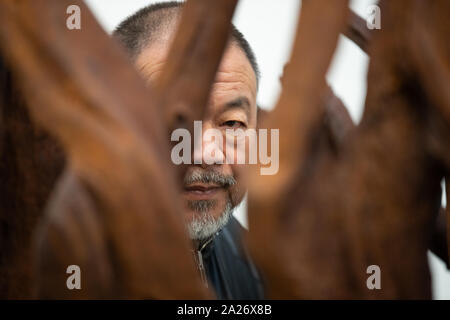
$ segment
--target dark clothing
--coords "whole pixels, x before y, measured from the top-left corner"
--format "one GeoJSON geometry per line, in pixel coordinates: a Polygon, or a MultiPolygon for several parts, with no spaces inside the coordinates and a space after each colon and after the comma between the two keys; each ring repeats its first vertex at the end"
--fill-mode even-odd
{"type": "Polygon", "coordinates": [[[243,233],[247,232],[233,216],[225,227],[207,244],[200,250],[203,261],[204,267],[209,284],[214,288],[218,299],[264,299],[263,285],[260,275],[251,260],[242,242],[243,233]]]}

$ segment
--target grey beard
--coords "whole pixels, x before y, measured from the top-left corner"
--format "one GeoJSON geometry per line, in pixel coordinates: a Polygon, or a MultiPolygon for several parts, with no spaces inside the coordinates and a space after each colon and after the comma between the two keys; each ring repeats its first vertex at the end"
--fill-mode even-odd
{"type": "Polygon", "coordinates": [[[216,204],[216,201],[206,200],[199,200],[197,201],[190,201],[189,204],[190,208],[198,213],[191,222],[188,223],[187,227],[189,234],[191,240],[203,240],[207,239],[223,228],[229,220],[231,216],[232,212],[232,205],[230,201],[227,201],[226,206],[224,210],[220,216],[216,219],[209,213],[210,209],[214,208],[216,204]]]}

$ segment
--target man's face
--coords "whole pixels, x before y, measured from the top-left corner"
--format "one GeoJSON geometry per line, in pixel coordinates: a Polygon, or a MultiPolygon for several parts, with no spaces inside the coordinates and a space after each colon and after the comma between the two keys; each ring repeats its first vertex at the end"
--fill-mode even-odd
{"type": "MultiPolygon", "coordinates": [[[[213,85],[209,101],[202,120],[202,149],[192,147],[192,163],[196,160],[203,164],[185,165],[183,172],[183,176],[180,180],[182,187],[182,197],[186,220],[191,238],[197,240],[208,238],[225,224],[233,208],[241,202],[246,192],[246,164],[237,164],[237,156],[239,152],[246,152],[236,143],[226,144],[227,137],[230,141],[235,137],[229,137],[230,133],[227,129],[241,129],[245,131],[256,128],[256,95],[257,87],[255,74],[244,52],[236,44],[230,44],[226,50],[213,85]],[[223,143],[217,152],[217,146],[207,146],[216,142],[205,135],[205,131],[212,128],[218,130],[223,138],[223,143]],[[204,151],[214,147],[216,151],[212,154],[204,151]],[[230,160],[230,154],[234,154],[234,161],[227,161],[227,153],[230,160]]],[[[136,60],[136,64],[141,73],[149,83],[154,82],[163,70],[166,61],[170,43],[169,39],[163,39],[143,50],[136,60]]]]}

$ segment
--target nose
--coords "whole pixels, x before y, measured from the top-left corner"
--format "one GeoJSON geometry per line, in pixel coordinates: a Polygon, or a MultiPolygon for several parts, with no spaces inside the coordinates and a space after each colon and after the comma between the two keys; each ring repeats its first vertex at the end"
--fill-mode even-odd
{"type": "Polygon", "coordinates": [[[225,160],[225,156],[223,150],[223,136],[220,130],[216,129],[209,125],[203,124],[201,127],[200,134],[194,134],[194,141],[193,156],[194,164],[201,164],[202,167],[206,166],[211,165],[223,164],[225,160]]]}

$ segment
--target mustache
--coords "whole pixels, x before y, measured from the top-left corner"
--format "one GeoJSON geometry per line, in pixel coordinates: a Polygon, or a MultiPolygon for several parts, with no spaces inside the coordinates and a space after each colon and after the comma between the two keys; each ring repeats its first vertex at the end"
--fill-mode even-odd
{"type": "Polygon", "coordinates": [[[198,171],[193,172],[185,175],[184,180],[184,186],[188,186],[194,183],[211,183],[216,184],[222,187],[227,188],[232,186],[236,184],[236,181],[234,177],[230,175],[225,175],[217,172],[211,171],[204,171],[206,172],[198,171]]]}

